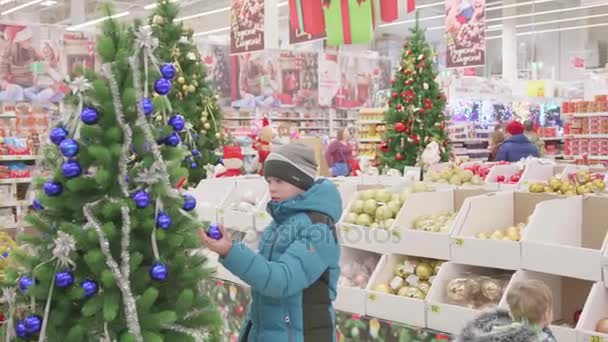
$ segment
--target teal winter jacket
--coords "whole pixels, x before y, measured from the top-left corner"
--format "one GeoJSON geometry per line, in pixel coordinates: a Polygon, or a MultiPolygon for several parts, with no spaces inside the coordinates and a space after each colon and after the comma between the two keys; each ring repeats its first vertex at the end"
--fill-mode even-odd
{"type": "Polygon", "coordinates": [[[335,342],[335,314],[332,303],[336,296],[336,286],[340,271],[339,266],[340,248],[335,235],[335,228],[332,223],[339,220],[342,210],[341,197],[335,185],[330,180],[320,179],[306,192],[282,202],[270,202],[266,208],[273,220],[264,232],[259,243],[259,253],[253,251],[240,242],[235,242],[228,255],[221,259],[222,264],[232,273],[251,286],[252,301],[247,318],[243,324],[239,341],[244,342],[335,342]]]}

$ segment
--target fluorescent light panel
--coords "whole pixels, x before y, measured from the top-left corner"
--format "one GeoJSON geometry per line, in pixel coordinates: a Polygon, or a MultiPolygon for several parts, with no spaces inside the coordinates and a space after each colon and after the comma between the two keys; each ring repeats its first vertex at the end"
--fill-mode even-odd
{"type": "Polygon", "coordinates": [[[67,31],[76,31],[89,26],[94,25],[108,19],[116,19],[122,17],[127,16],[131,13],[128,11],[124,11],[126,12],[121,12],[110,16],[106,16],[92,20],[66,28],[67,31]]]}
{"type": "MultiPolygon", "coordinates": [[[[187,16],[176,18],[176,21],[181,21],[193,19],[214,14],[225,12],[230,10],[232,8],[229,6],[217,9],[198,13],[187,16]]],[[[288,4],[287,0],[278,4],[277,7],[283,7],[288,5],[288,4]]]]}
{"type": "MultiPolygon", "coordinates": [[[[576,26],[560,28],[551,29],[536,31],[530,31],[517,33],[516,36],[524,36],[537,34],[557,32],[566,31],[585,29],[599,27],[603,27],[608,26],[608,23],[602,23],[598,24],[595,24],[576,26]]],[[[497,36],[486,37],[486,40],[502,39],[502,35],[495,35],[497,36]]]]}
{"type": "Polygon", "coordinates": [[[207,31],[199,32],[196,33],[192,36],[195,37],[202,36],[227,31],[231,28],[229,27],[225,27],[221,28],[207,31]]]}
{"type": "Polygon", "coordinates": [[[0,13],[0,15],[6,15],[34,5],[38,4],[46,0],[33,0],[14,7],[0,13]]]}
{"type": "MultiPolygon", "coordinates": [[[[158,5],[157,3],[154,3],[147,5],[143,7],[146,10],[150,10],[155,9],[158,5]]],[[[176,2],[180,0],[178,0],[172,0],[169,2],[176,2]]]]}

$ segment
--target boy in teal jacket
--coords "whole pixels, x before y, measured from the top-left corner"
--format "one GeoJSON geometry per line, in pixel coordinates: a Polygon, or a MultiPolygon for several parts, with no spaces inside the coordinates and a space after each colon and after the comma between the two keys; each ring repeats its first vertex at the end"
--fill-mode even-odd
{"type": "Polygon", "coordinates": [[[341,197],[335,185],[330,180],[320,179],[315,181],[317,167],[314,151],[305,144],[291,143],[280,148],[269,155],[264,165],[264,176],[268,182],[271,201],[266,208],[274,220],[264,232],[259,245],[259,253],[254,252],[239,241],[231,241],[225,229],[221,228],[223,236],[220,240],[213,240],[201,231],[201,239],[210,249],[220,255],[220,261],[228,270],[251,286],[252,302],[247,318],[241,331],[239,342],[332,342],[336,340],[335,325],[335,314],[332,303],[336,296],[336,286],[340,271],[339,266],[340,249],[336,236],[334,223],[338,221],[342,212],[341,197]]]}

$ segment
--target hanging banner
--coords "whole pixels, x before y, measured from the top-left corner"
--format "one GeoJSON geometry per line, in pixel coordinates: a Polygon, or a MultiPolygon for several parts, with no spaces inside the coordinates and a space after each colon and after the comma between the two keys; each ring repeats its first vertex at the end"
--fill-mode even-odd
{"type": "Polygon", "coordinates": [[[485,66],[485,51],[486,47],[485,38],[485,0],[446,0],[446,17],[445,21],[446,31],[447,58],[446,63],[447,68],[455,68],[481,66],[485,66]]]}
{"type": "Polygon", "coordinates": [[[290,23],[289,27],[290,31],[290,44],[301,43],[326,38],[325,25],[322,0],[289,0],[289,17],[290,23]]]}
{"type": "Polygon", "coordinates": [[[231,13],[231,43],[230,54],[236,54],[256,51],[264,49],[264,23],[265,17],[264,4],[264,0],[232,0],[231,13]]]}

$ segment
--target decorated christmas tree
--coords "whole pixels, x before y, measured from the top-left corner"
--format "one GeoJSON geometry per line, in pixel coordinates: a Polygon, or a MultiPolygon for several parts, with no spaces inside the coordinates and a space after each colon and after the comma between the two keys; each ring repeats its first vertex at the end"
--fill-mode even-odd
{"type": "Polygon", "coordinates": [[[174,85],[167,97],[172,105],[172,110],[168,111],[162,98],[155,97],[153,113],[155,125],[165,129],[172,129],[167,124],[174,127],[182,127],[178,134],[180,142],[190,151],[183,161],[183,165],[190,169],[188,181],[190,186],[195,187],[205,176],[205,165],[209,164],[216,165],[220,157],[215,153],[226,138],[222,131],[222,113],[212,86],[206,82],[206,67],[202,62],[200,52],[192,39],[193,31],[176,20],[178,9],[175,3],[167,0],[159,0],[154,13],[150,18],[149,22],[152,28],[153,35],[157,40],[157,48],[154,54],[159,60],[169,62],[165,71],[174,85]]]}
{"type": "Polygon", "coordinates": [[[50,134],[51,143],[45,152],[47,166],[52,167],[52,175],[36,181],[37,197],[33,203],[34,212],[25,219],[41,233],[21,236],[19,249],[12,252],[1,285],[6,321],[0,331],[2,341],[134,341],[219,341],[221,319],[211,299],[198,285],[210,275],[205,258],[196,252],[199,247],[198,230],[201,226],[192,212],[196,205],[195,199],[181,190],[189,170],[180,166],[186,151],[172,142],[175,132],[165,133],[154,128],[145,100],[150,91],[145,80],[154,80],[154,92],[167,108],[170,104],[166,96],[173,87],[165,68],[152,63],[154,44],[151,30],[141,27],[129,28],[109,19],[103,25],[103,34],[98,38],[97,49],[102,65],[100,74],[87,70],[71,82],[71,89],[77,100],[75,107],[50,134]]]}
{"type": "Polygon", "coordinates": [[[445,128],[447,117],[444,113],[446,99],[435,80],[437,75],[433,61],[435,55],[432,49],[425,40],[423,29],[418,24],[411,30],[412,34],[403,48],[401,64],[392,81],[392,90],[391,97],[388,102],[389,107],[384,117],[387,128],[382,142],[379,147],[380,151],[380,165],[402,171],[405,166],[412,166],[417,164],[419,157],[429,143],[435,141],[440,147],[441,160],[446,161],[450,154],[445,128]]]}

